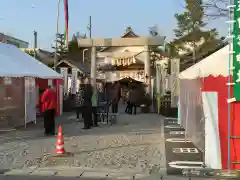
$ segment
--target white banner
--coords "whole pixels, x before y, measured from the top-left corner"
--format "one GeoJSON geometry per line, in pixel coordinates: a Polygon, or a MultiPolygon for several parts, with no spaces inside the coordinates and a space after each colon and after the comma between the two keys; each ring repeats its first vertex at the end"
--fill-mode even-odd
{"type": "Polygon", "coordinates": [[[62,76],[63,74],[64,82],[64,94],[67,94],[68,92],[68,68],[62,68],[60,69],[61,71],[62,76]]]}
{"type": "Polygon", "coordinates": [[[73,68],[72,69],[71,84],[71,94],[76,94],[77,87],[77,83],[78,73],[77,69],[73,68]]]}
{"type": "Polygon", "coordinates": [[[48,86],[51,86],[52,88],[53,84],[53,80],[52,79],[48,79],[48,86]]]}
{"type": "Polygon", "coordinates": [[[171,90],[170,88],[171,94],[171,107],[177,107],[178,100],[179,94],[180,96],[179,82],[179,78],[180,64],[180,60],[178,59],[171,59],[171,73],[170,80],[171,88],[170,86],[171,90]]]}
{"type": "Polygon", "coordinates": [[[36,107],[37,101],[36,90],[35,79],[30,77],[26,77],[25,80],[25,123],[30,123],[28,122],[35,121],[36,123],[36,107]]]}
{"type": "Polygon", "coordinates": [[[62,114],[63,110],[63,87],[61,84],[59,87],[59,96],[60,106],[59,104],[60,108],[59,106],[60,110],[60,116],[62,114]]]}

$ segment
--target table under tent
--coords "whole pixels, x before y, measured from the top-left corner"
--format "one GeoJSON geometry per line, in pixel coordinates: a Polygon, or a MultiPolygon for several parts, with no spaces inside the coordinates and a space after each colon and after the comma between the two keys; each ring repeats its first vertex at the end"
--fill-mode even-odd
{"type": "MultiPolygon", "coordinates": [[[[240,163],[233,164],[240,161],[240,139],[231,139],[230,152],[228,150],[228,105],[228,89],[229,85],[228,82],[229,44],[223,48],[212,54],[193,66],[180,73],[180,124],[186,129],[186,135],[200,150],[205,151],[204,159],[206,165],[214,169],[228,169],[228,153],[230,153],[231,158],[231,169],[240,169],[240,163]]],[[[240,136],[240,102],[232,102],[230,105],[230,122],[231,136],[240,136]]],[[[232,92],[232,86],[230,86],[232,92]]]]}
{"type": "Polygon", "coordinates": [[[46,81],[50,84],[55,85],[57,93],[57,100],[58,112],[60,109],[61,95],[60,88],[62,81],[62,76],[50,68],[33,58],[16,47],[8,44],[0,43],[0,60],[1,64],[0,69],[0,130],[4,131],[12,129],[18,126],[23,126],[30,122],[36,122],[36,106],[38,102],[39,95],[38,94],[37,85],[40,80],[46,81]]]}

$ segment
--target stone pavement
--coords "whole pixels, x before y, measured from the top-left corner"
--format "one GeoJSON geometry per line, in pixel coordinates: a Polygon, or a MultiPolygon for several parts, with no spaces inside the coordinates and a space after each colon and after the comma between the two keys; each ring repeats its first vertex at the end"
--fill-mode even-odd
{"type": "Polygon", "coordinates": [[[44,137],[41,127],[33,128],[30,127],[26,130],[20,130],[0,135],[0,168],[3,174],[7,175],[20,174],[28,175],[69,176],[89,177],[94,175],[97,176],[120,177],[144,176],[164,174],[166,165],[165,154],[165,147],[163,129],[163,117],[155,114],[146,114],[132,115],[120,114],[118,120],[118,124],[112,126],[103,124],[99,127],[88,130],[82,130],[83,124],[69,119],[65,116],[57,120],[59,124],[63,124],[63,128],[65,143],[65,149],[69,152],[73,153],[73,157],[63,158],[53,158],[55,150],[56,137],[44,137]]]}
{"type": "MultiPolygon", "coordinates": [[[[3,180],[43,180],[41,179],[48,180],[134,180],[133,178],[129,179],[125,177],[126,178],[112,178],[104,177],[106,178],[96,177],[77,177],[51,176],[35,176],[17,175],[14,175],[10,176],[0,176],[0,179],[3,180]]],[[[143,180],[224,180],[224,179],[217,179],[207,178],[203,178],[191,177],[193,178],[185,177],[167,176],[165,176],[161,178],[154,176],[145,178],[141,179],[143,180]]],[[[225,180],[229,180],[230,179],[226,179],[225,180]]],[[[137,180],[136,177],[135,180],[137,180]]]]}

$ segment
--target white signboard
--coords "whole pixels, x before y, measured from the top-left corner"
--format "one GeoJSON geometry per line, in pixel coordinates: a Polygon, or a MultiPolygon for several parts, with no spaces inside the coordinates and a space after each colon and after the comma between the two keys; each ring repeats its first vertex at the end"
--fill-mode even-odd
{"type": "Polygon", "coordinates": [[[61,74],[63,75],[64,81],[64,94],[67,94],[68,92],[68,68],[61,68],[61,74]]]}
{"type": "Polygon", "coordinates": [[[4,77],[4,85],[11,85],[12,84],[12,80],[11,77],[4,77]]]}
{"type": "Polygon", "coordinates": [[[77,86],[78,73],[77,69],[73,68],[72,69],[71,84],[71,94],[76,94],[77,86]]]}

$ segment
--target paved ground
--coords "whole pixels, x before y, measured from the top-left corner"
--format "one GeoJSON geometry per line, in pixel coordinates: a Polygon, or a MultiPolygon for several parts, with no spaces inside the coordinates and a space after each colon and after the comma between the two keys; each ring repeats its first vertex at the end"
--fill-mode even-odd
{"type": "MultiPolygon", "coordinates": [[[[41,123],[24,130],[20,130],[3,134],[0,134],[0,180],[30,179],[28,180],[39,179],[53,180],[76,179],[88,180],[99,179],[138,179],[159,180],[162,176],[162,180],[186,180],[190,178],[180,176],[182,173],[182,169],[171,168],[168,162],[189,160],[194,161],[201,161],[202,157],[201,153],[190,154],[188,153],[173,153],[173,148],[191,148],[195,146],[190,142],[185,143],[168,142],[169,139],[178,138],[183,138],[183,135],[174,135],[169,132],[184,130],[180,128],[169,128],[175,121],[167,119],[155,114],[144,114],[133,116],[121,114],[117,125],[102,125],[98,128],[91,129],[86,131],[82,130],[83,124],[67,118],[72,114],[67,114],[57,120],[57,124],[63,124],[65,147],[66,150],[73,153],[73,157],[63,158],[54,158],[56,137],[47,137],[43,136],[42,127],[41,123]],[[165,173],[166,169],[169,174],[174,174],[178,176],[169,176],[165,173]]],[[[200,180],[206,178],[200,178],[192,177],[191,180],[200,180]]]]}
{"type": "Polygon", "coordinates": [[[44,137],[40,124],[35,127],[30,127],[26,130],[20,130],[3,134],[0,135],[0,174],[18,174],[18,170],[8,170],[13,169],[19,169],[26,174],[39,175],[39,174],[50,173],[56,174],[56,167],[64,169],[73,168],[77,168],[79,172],[76,176],[87,176],[95,172],[99,172],[102,176],[106,175],[110,177],[122,175],[132,176],[138,174],[160,174],[165,172],[165,146],[163,132],[163,117],[155,114],[146,114],[132,115],[120,114],[117,125],[101,125],[100,127],[89,130],[82,130],[83,124],[80,122],[76,122],[65,117],[58,119],[58,123],[63,124],[64,137],[65,141],[65,149],[73,154],[73,157],[58,159],[52,157],[55,151],[55,147],[56,137],[44,137]],[[51,169],[51,172],[46,172],[46,169],[51,169]]]}
{"type": "Polygon", "coordinates": [[[172,175],[181,175],[185,173],[187,169],[193,167],[197,167],[201,168],[203,164],[203,153],[198,149],[196,147],[192,142],[188,141],[186,141],[185,136],[185,130],[177,124],[177,119],[165,118],[164,121],[164,130],[166,153],[166,159],[167,174],[172,175]],[[176,162],[177,162],[178,168],[174,168],[169,164],[176,162]]]}
{"type": "MultiPolygon", "coordinates": [[[[118,178],[114,179],[110,178],[98,178],[78,177],[67,177],[49,176],[3,176],[1,177],[0,175],[0,179],[3,180],[43,180],[41,179],[48,180],[133,180],[135,179],[122,178],[118,178]]],[[[194,177],[190,179],[187,177],[183,177],[169,176],[165,176],[160,180],[219,180],[219,179],[199,178],[194,177]]],[[[161,179],[158,177],[154,177],[148,178],[150,177],[142,179],[143,180],[159,180],[161,179]]],[[[224,179],[220,179],[221,180],[226,180],[224,179]]]]}

